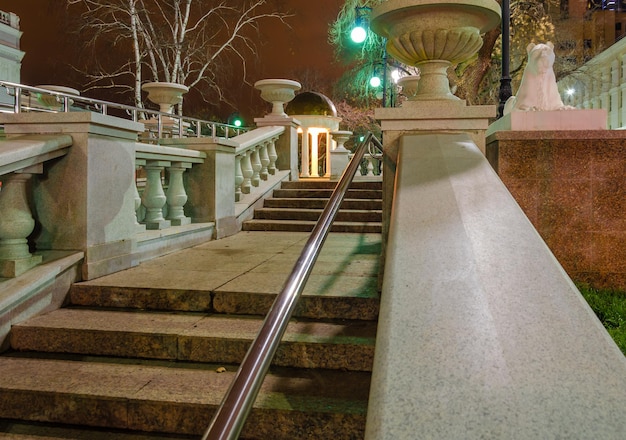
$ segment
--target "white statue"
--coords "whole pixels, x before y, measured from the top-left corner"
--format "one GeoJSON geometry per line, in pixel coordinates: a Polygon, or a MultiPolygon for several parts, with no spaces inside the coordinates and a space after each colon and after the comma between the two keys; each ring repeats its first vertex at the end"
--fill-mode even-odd
{"type": "Polygon", "coordinates": [[[559,93],[553,68],[555,59],[554,46],[550,41],[544,44],[537,44],[531,43],[527,46],[528,60],[527,64],[525,68],[517,95],[509,98],[505,104],[504,110],[503,114],[507,114],[513,111],[544,111],[573,109],[573,107],[564,105],[559,93]]]}

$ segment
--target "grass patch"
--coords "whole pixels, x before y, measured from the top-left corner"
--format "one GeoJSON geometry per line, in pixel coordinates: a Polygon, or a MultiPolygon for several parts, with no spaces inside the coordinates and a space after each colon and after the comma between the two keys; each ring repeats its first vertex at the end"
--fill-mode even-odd
{"type": "Polygon", "coordinates": [[[625,356],[626,354],[626,292],[607,290],[599,290],[583,285],[578,286],[583,296],[595,313],[625,356]]]}

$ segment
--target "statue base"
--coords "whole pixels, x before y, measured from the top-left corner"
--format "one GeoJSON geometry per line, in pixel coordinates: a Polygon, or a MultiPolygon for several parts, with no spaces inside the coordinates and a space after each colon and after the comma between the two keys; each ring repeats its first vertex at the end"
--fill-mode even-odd
{"type": "Polygon", "coordinates": [[[607,111],[604,109],[575,109],[571,110],[539,111],[514,111],[502,117],[490,125],[487,130],[487,136],[498,131],[543,131],[592,130],[603,130],[607,129],[607,111]]]}

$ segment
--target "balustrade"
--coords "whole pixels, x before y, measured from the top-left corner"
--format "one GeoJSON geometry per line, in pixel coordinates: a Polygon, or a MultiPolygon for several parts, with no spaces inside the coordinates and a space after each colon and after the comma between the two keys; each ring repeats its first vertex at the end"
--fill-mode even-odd
{"type": "MultiPolygon", "coordinates": [[[[135,166],[145,174],[145,185],[142,189],[140,199],[141,203],[139,207],[135,206],[137,212],[146,212],[142,215],[138,215],[141,224],[145,225],[146,229],[153,230],[165,229],[174,226],[180,226],[190,224],[192,219],[185,215],[184,208],[188,198],[184,183],[184,173],[193,167],[193,163],[202,163],[205,159],[195,151],[169,147],[156,147],[144,144],[137,144],[135,166]]],[[[139,194],[136,178],[135,191],[139,194]]]]}
{"type": "Polygon", "coordinates": [[[626,86],[626,38],[617,42],[596,56],[571,74],[563,78],[559,82],[561,89],[574,88],[576,96],[571,100],[572,104],[579,108],[590,109],[597,109],[601,108],[607,110],[607,126],[611,129],[620,129],[626,127],[626,86]]]}
{"type": "MultiPolygon", "coordinates": [[[[8,116],[1,120],[7,133],[0,151],[0,276],[16,276],[41,261],[41,252],[31,254],[33,246],[40,250],[84,251],[83,278],[90,279],[127,267],[148,251],[152,257],[155,248],[166,249],[161,241],[180,238],[176,230],[163,234],[140,234],[148,230],[162,230],[197,222],[215,222],[215,235],[235,233],[236,217],[259,197],[254,191],[264,191],[294,171],[293,161],[297,145],[297,123],[287,117],[276,125],[266,125],[233,137],[215,137],[214,126],[208,138],[174,136],[159,140],[159,146],[138,141],[142,126],[137,123],[94,112],[56,112],[8,116]],[[46,161],[68,155],[54,164],[43,184],[38,181],[31,190],[32,174],[43,171],[46,161]],[[13,133],[39,132],[42,126],[49,132],[39,135],[17,135],[13,133]],[[65,192],[70,176],[74,190],[65,192]],[[58,126],[63,126],[65,134],[57,134],[58,126]],[[31,209],[28,203],[33,200],[38,204],[31,209]],[[287,130],[289,136],[281,137],[287,130]]],[[[193,128],[200,132],[200,124],[193,128]]]]}
{"type": "Polygon", "coordinates": [[[236,143],[235,164],[235,202],[241,201],[244,196],[253,192],[253,189],[261,186],[261,182],[268,180],[270,175],[275,175],[277,170],[276,164],[279,159],[275,144],[279,137],[284,131],[284,127],[263,127],[229,140],[236,143]]]}

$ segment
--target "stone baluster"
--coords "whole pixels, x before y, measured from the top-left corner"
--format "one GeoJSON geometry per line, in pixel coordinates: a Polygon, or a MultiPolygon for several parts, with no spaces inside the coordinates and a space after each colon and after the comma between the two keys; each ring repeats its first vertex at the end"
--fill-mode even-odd
{"type": "Polygon", "coordinates": [[[135,181],[133,186],[134,200],[134,222],[137,232],[143,232],[146,230],[146,226],[140,223],[142,216],[140,216],[140,211],[142,204],[141,196],[138,189],[137,180],[137,172],[145,166],[145,160],[137,159],[135,161],[135,181]]]}
{"type": "Polygon", "coordinates": [[[34,230],[35,223],[29,203],[27,187],[28,183],[32,177],[31,173],[13,173],[2,177],[0,191],[0,277],[13,278],[18,276],[35,266],[41,263],[42,259],[41,255],[33,255],[29,252],[28,237],[34,230]]]}
{"type": "Polygon", "coordinates": [[[242,169],[242,155],[236,155],[235,158],[235,202],[240,202],[242,195],[242,184],[244,181],[244,177],[242,169]]]}
{"type": "Polygon", "coordinates": [[[251,191],[252,182],[251,180],[253,176],[254,172],[252,167],[251,158],[251,151],[249,150],[243,154],[241,163],[244,180],[242,184],[242,194],[249,194],[251,191]]]}
{"type": "Polygon", "coordinates": [[[269,175],[269,169],[268,169],[270,162],[268,151],[269,145],[273,142],[269,141],[265,141],[260,147],[259,152],[259,156],[261,164],[260,176],[261,180],[267,180],[269,175]]]}
{"type": "Polygon", "coordinates": [[[367,164],[366,169],[366,176],[373,176],[374,174],[373,169],[374,171],[374,157],[368,154],[366,157],[367,164]]]}
{"type": "Polygon", "coordinates": [[[175,162],[168,168],[169,176],[169,183],[166,195],[166,199],[168,207],[168,214],[167,219],[175,226],[187,225],[191,223],[190,217],[185,216],[184,207],[188,199],[183,180],[183,174],[185,170],[192,167],[192,163],[182,162],[175,162]]]}
{"type": "Polygon", "coordinates": [[[278,155],[276,149],[276,142],[277,138],[273,138],[268,144],[268,154],[269,160],[270,162],[268,166],[268,170],[269,174],[274,175],[275,175],[277,168],[276,169],[276,164],[278,157],[278,155]]]}
{"type": "Polygon", "coordinates": [[[252,185],[256,187],[260,186],[260,173],[262,168],[262,164],[260,158],[259,149],[260,151],[260,146],[256,145],[251,151],[251,162],[253,171],[253,175],[251,181],[252,185]]]}
{"type": "Polygon", "coordinates": [[[146,210],[146,214],[143,222],[147,229],[153,230],[158,229],[165,229],[171,226],[171,222],[163,217],[163,207],[165,206],[167,199],[163,189],[161,178],[161,174],[165,167],[171,166],[171,163],[166,161],[148,160],[145,167],[146,175],[146,185],[142,197],[142,203],[146,210]]]}

